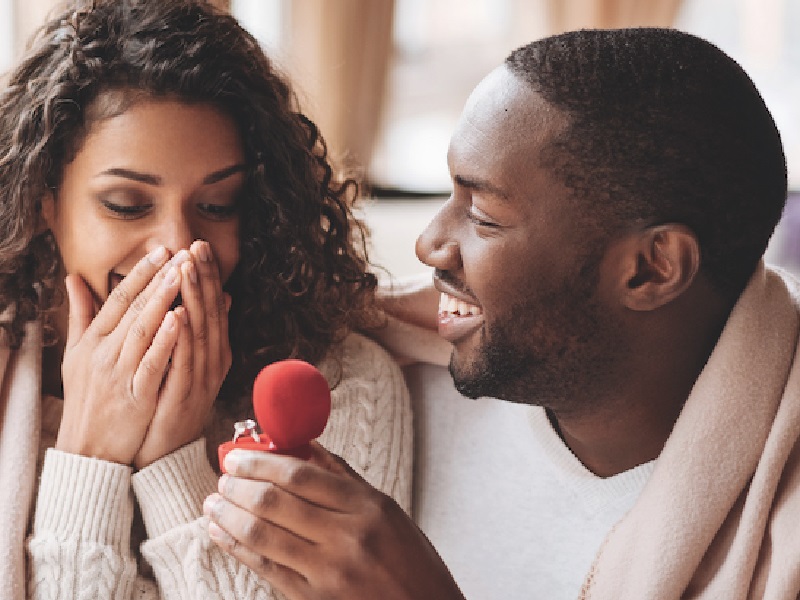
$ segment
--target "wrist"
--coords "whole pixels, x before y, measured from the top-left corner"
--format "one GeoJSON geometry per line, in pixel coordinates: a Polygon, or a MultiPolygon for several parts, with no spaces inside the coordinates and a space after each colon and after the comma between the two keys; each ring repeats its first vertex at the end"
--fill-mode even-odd
{"type": "Polygon", "coordinates": [[[187,436],[186,440],[184,438],[165,440],[161,445],[151,445],[146,440],[138,452],[133,458],[133,465],[136,471],[140,471],[150,466],[154,463],[181,450],[187,446],[202,439],[202,433],[194,436],[187,436]]]}
{"type": "Polygon", "coordinates": [[[62,423],[59,429],[54,449],[64,453],[83,457],[96,459],[125,466],[131,466],[134,458],[128,453],[116,451],[108,447],[104,447],[96,441],[87,436],[76,436],[74,432],[62,435],[62,432],[69,431],[70,428],[62,423]]]}

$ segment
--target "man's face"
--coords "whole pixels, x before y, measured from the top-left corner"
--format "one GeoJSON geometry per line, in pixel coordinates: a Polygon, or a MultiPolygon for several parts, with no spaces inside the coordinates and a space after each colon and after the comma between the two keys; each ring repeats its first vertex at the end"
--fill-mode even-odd
{"type": "Polygon", "coordinates": [[[454,189],[450,198],[417,241],[417,254],[421,261],[436,268],[435,285],[442,293],[439,314],[439,333],[455,345],[450,367],[457,388],[468,397],[491,396],[567,410],[586,386],[603,378],[615,354],[615,325],[604,306],[601,263],[604,249],[568,189],[540,164],[540,149],[565,123],[564,117],[502,66],[490,74],[472,93],[451,140],[448,159],[454,189]]]}

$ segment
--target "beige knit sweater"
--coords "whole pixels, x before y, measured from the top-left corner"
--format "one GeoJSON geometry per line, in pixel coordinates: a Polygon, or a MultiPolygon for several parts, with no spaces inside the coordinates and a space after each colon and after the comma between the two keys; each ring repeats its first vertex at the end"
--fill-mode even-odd
{"type": "MultiPolygon", "coordinates": [[[[34,498],[37,447],[52,446],[60,419],[61,400],[46,397],[39,408],[40,348],[37,328],[30,327],[31,336],[20,351],[3,353],[0,368],[4,368],[0,440],[0,586],[8,598],[127,599],[273,598],[269,586],[216,547],[207,535],[207,519],[202,516],[202,502],[216,487],[218,476],[209,460],[219,443],[231,438],[233,419],[211,419],[206,434],[209,442],[200,439],[134,474],[129,467],[48,449],[43,453],[38,494],[34,498]],[[30,500],[36,502],[27,544],[27,561],[22,556],[30,500]]],[[[353,333],[319,366],[333,388],[331,418],[320,440],[323,445],[346,460],[372,484],[394,497],[406,511],[410,508],[412,452],[412,424],[408,393],[397,365],[373,342],[353,333]]]]}

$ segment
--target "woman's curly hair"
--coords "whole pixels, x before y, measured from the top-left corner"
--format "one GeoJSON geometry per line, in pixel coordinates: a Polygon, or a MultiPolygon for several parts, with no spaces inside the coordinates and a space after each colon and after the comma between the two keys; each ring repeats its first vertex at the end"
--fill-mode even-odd
{"type": "Polygon", "coordinates": [[[123,90],[128,106],[145,97],[167,97],[190,103],[211,103],[235,120],[244,144],[248,170],[240,209],[240,261],[226,286],[233,299],[229,319],[234,362],[225,387],[233,395],[243,391],[261,367],[282,358],[300,357],[313,362],[322,358],[333,343],[341,340],[350,328],[377,325],[374,297],[377,279],[368,269],[365,228],[350,210],[360,191],[354,178],[337,178],[327,157],[326,146],[315,124],[300,112],[292,88],[265,55],[254,38],[230,16],[201,0],[99,0],[73,2],[41,28],[0,98],[0,308],[4,342],[17,347],[23,340],[25,323],[43,318],[62,301],[57,278],[60,258],[51,234],[39,230],[41,199],[48,190],[58,188],[65,165],[73,159],[92,125],[90,105],[104,93],[123,90]]]}

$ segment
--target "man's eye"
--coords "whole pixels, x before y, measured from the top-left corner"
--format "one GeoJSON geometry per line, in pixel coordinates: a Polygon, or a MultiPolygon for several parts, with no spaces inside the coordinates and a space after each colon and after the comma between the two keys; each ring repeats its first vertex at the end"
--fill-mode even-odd
{"type": "Polygon", "coordinates": [[[489,221],[485,219],[471,210],[468,210],[468,217],[470,221],[479,226],[486,227],[497,227],[496,223],[489,221]]]}

